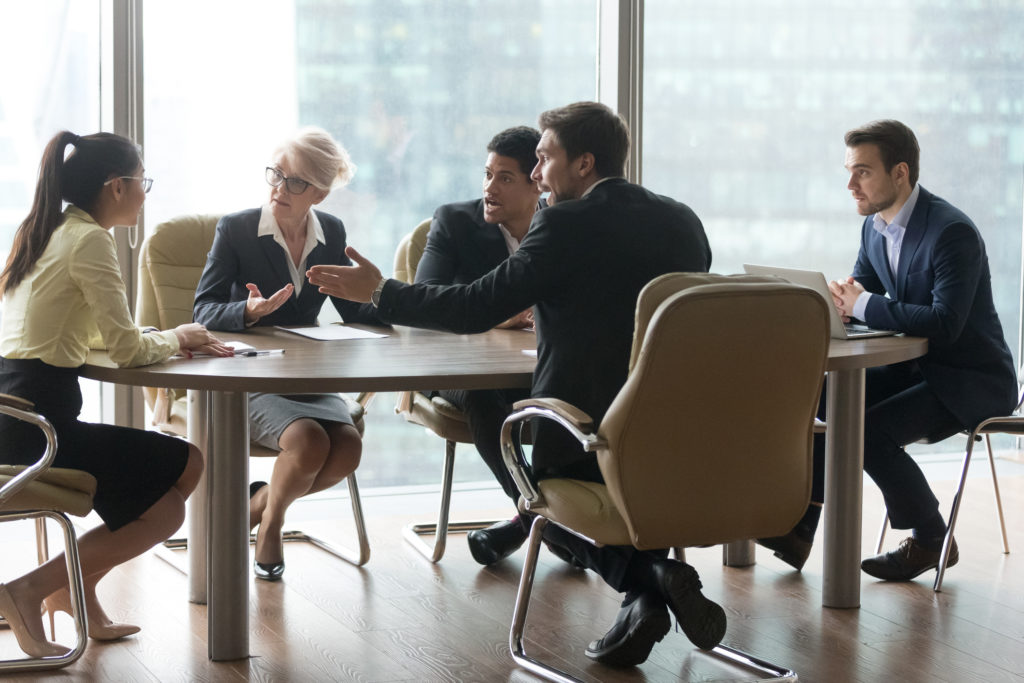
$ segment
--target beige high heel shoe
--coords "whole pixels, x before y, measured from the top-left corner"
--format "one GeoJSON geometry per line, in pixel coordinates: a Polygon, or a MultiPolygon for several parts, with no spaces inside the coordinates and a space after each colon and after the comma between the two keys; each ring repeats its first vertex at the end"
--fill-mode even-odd
{"type": "Polygon", "coordinates": [[[0,615],[3,615],[14,634],[21,649],[30,656],[40,658],[61,656],[70,652],[70,648],[44,640],[38,640],[29,633],[23,618],[14,601],[6,584],[0,584],[0,615]]]}
{"type": "MultiPolygon", "coordinates": [[[[100,641],[114,641],[137,633],[142,629],[138,625],[123,623],[113,623],[106,625],[96,623],[87,612],[88,636],[93,639],[100,641]]],[[[67,590],[63,589],[47,597],[43,603],[49,615],[51,638],[55,638],[55,612],[61,611],[71,615],[72,611],[70,603],[70,596],[67,590]]]]}

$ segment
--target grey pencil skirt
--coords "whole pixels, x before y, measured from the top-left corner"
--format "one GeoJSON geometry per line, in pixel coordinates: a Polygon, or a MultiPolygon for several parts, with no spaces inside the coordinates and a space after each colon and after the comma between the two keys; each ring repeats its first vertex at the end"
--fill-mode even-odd
{"type": "Polygon", "coordinates": [[[250,439],[262,446],[275,450],[280,450],[279,441],[282,433],[295,420],[306,418],[315,420],[322,424],[331,423],[354,424],[348,407],[339,394],[285,394],[249,393],[249,404],[250,439]]]}

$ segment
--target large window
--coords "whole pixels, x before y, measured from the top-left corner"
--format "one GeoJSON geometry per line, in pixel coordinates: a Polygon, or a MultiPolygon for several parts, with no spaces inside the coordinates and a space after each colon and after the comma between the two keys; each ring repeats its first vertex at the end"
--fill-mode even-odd
{"type": "MultiPolygon", "coordinates": [[[[389,272],[398,240],[443,203],[480,197],[486,143],[498,131],[514,125],[534,125],[542,109],[596,96],[596,3],[592,0],[538,0],[513,4],[395,0],[310,0],[247,2],[186,2],[145,4],[146,165],[156,182],[145,207],[148,225],[183,213],[224,213],[261,205],[269,193],[262,174],[276,144],[300,125],[322,125],[347,147],[358,169],[350,186],[332,193],[320,207],[344,220],[350,243],[389,272]]],[[[440,453],[441,442],[391,414],[392,396],[377,396],[368,426],[360,477],[366,485],[437,483],[438,458],[409,458],[409,454],[440,453]]],[[[459,479],[486,480],[492,477],[477,457],[464,457],[456,471],[459,479]]]]}
{"type": "Polygon", "coordinates": [[[0,253],[5,262],[16,228],[26,216],[31,205],[42,150],[51,137],[64,128],[83,133],[99,130],[100,102],[99,80],[100,18],[98,2],[67,2],[28,3],[18,9],[16,22],[11,16],[0,25],[0,61],[4,66],[0,82],[0,253]]]}
{"type": "MultiPolygon", "coordinates": [[[[0,264],[5,264],[16,229],[28,213],[32,203],[40,160],[45,144],[63,128],[82,134],[99,131],[101,108],[100,73],[100,1],[69,1],[63,2],[22,3],[0,23],[0,64],[4,64],[0,78],[0,264]]],[[[101,413],[100,392],[97,383],[83,380],[83,419],[98,420],[101,413]]]]}
{"type": "Polygon", "coordinates": [[[644,184],[690,204],[704,220],[714,252],[713,270],[738,273],[745,261],[821,269],[831,278],[848,276],[858,250],[860,222],[845,184],[843,132],[875,118],[899,118],[915,130],[922,148],[920,184],[964,210],[975,221],[987,244],[996,302],[1010,348],[1018,349],[1024,141],[1024,2],[972,3],[923,1],[859,3],[855,12],[838,0],[796,0],[765,2],[758,0],[646,1],[645,41],[644,184]]]}

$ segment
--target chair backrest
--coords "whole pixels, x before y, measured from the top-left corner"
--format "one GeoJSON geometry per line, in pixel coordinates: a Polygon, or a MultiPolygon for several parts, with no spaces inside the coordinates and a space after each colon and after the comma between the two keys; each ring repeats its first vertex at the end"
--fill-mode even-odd
{"type": "Polygon", "coordinates": [[[159,224],[144,241],[140,252],[136,309],[136,322],[141,325],[168,329],[191,321],[196,289],[212,244],[219,215],[189,215],[174,218],[159,224]]]}
{"type": "Polygon", "coordinates": [[[417,225],[410,233],[403,237],[396,249],[394,260],[394,278],[403,282],[410,283],[414,281],[417,267],[424,252],[431,223],[431,219],[426,219],[417,225]]]}
{"type": "MultiPolygon", "coordinates": [[[[144,241],[140,251],[138,270],[138,293],[136,303],[136,324],[168,329],[191,321],[196,289],[204,268],[207,256],[212,245],[219,215],[185,215],[160,223],[144,241]]],[[[154,413],[153,423],[166,431],[184,435],[186,428],[186,407],[177,399],[184,395],[184,390],[161,390],[145,387],[144,394],[147,403],[154,413]]]]}
{"type": "Polygon", "coordinates": [[[674,274],[651,282],[639,298],[634,360],[629,377],[603,419],[599,432],[609,445],[597,455],[611,497],[625,520],[634,544],[640,548],[688,546],[778,535],[788,532],[806,509],[810,494],[812,425],[822,386],[830,339],[827,303],[809,289],[770,279],[742,276],[674,274]]]}

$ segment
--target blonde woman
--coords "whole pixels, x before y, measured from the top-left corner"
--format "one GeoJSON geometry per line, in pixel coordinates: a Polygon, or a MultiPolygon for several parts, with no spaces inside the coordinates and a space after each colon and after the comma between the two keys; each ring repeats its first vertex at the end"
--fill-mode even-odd
{"type": "MultiPolygon", "coordinates": [[[[356,169],[345,150],[326,131],[311,126],[299,131],[276,150],[264,174],[270,190],[265,205],[222,217],[194,300],[194,319],[214,330],[239,331],[255,325],[313,325],[326,297],[306,281],[305,271],[314,264],[348,265],[345,227],[340,219],[312,208],[322,202],[333,188],[346,184],[356,169]]],[[[281,535],[287,508],[296,498],[334,486],[355,470],[361,458],[361,440],[343,399],[337,394],[284,395],[256,393],[249,396],[250,435],[258,444],[279,451],[269,485],[257,481],[250,486],[250,528],[258,527],[253,574],[261,580],[280,580],[285,568],[281,535]]],[[[332,302],[344,321],[380,324],[371,305],[332,298],[332,302]]]]}

